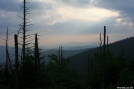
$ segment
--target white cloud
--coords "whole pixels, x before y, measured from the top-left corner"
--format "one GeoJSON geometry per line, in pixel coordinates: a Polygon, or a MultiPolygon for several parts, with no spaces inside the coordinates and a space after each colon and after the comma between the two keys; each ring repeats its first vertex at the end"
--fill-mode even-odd
{"type": "Polygon", "coordinates": [[[119,13],[118,12],[114,12],[106,9],[102,9],[94,7],[84,8],[76,8],[69,6],[65,4],[61,5],[63,4],[57,4],[56,2],[52,4],[56,7],[54,9],[36,10],[31,13],[36,14],[32,16],[34,18],[32,18],[34,23],[44,22],[45,21],[44,25],[45,24],[47,24],[52,25],[58,22],[64,22],[68,20],[74,19],[81,20],[91,21],[96,22],[109,17],[115,17],[119,16],[119,13]],[[38,13],[39,15],[39,16],[37,15],[38,13]]]}
{"type": "Polygon", "coordinates": [[[133,23],[130,18],[117,18],[116,21],[116,23],[117,21],[116,26],[124,26],[124,25],[128,26],[129,29],[127,30],[132,29],[133,29],[133,23]]]}

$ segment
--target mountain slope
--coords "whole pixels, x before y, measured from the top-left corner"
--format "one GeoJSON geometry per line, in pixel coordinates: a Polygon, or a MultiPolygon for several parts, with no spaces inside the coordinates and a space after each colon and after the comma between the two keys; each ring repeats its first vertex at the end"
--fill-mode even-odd
{"type": "MultiPolygon", "coordinates": [[[[6,47],[4,46],[0,46],[0,64],[2,64],[6,62],[6,54],[5,56],[6,53],[6,49],[5,51],[6,47]]],[[[8,47],[9,55],[10,53],[10,58],[12,58],[11,56],[11,52],[13,55],[14,52],[12,51],[14,51],[13,47],[8,47]]]]}
{"type": "MultiPolygon", "coordinates": [[[[63,54],[63,57],[66,58],[77,54],[83,52],[87,50],[88,49],[82,49],[80,50],[65,50],[63,54]]],[[[43,55],[47,56],[45,58],[45,62],[49,62],[48,54],[49,55],[50,54],[54,54],[58,55],[58,49],[53,49],[49,50],[43,51],[43,55]]]]}
{"type": "MultiPolygon", "coordinates": [[[[71,49],[71,47],[69,47],[65,49],[67,49],[69,49],[64,51],[63,56],[64,57],[66,58],[77,54],[87,50],[88,49],[86,49],[72,50],[68,50],[70,49],[71,49]]],[[[46,50],[46,48],[44,49],[43,47],[39,47],[42,49],[47,51],[43,51],[43,55],[45,55],[46,56],[45,61],[46,63],[49,62],[49,58],[47,56],[50,54],[56,54],[57,56],[58,52],[58,49],[53,49],[49,50],[51,49],[46,50]]],[[[5,53],[5,48],[7,47],[3,46],[0,46],[0,64],[2,64],[6,62],[6,56],[4,55],[5,53]]],[[[12,54],[14,54],[14,48],[12,47],[8,47],[10,56],[12,54]]],[[[11,56],[11,61],[14,62],[14,58],[12,57],[11,56]]],[[[74,47],[72,48],[72,49],[74,49],[74,47]]]]}
{"type": "MultiPolygon", "coordinates": [[[[98,51],[99,51],[99,47],[97,47],[92,49],[91,49],[81,53],[75,55],[71,57],[72,61],[69,65],[69,67],[74,69],[78,71],[80,73],[87,75],[88,69],[88,55],[90,52],[91,58],[93,58],[93,54],[98,51]]],[[[108,45],[109,46],[109,50],[116,56],[120,56],[122,51],[123,49],[124,51],[124,56],[128,58],[129,57],[133,55],[134,55],[134,46],[133,48],[134,44],[134,37],[129,37],[131,38],[122,39],[124,40],[117,41],[108,45]]]]}

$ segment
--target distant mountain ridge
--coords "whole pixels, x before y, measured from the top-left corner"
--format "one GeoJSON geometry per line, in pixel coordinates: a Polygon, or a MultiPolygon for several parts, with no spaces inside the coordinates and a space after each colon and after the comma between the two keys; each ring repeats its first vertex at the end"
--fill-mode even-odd
{"type": "MultiPolygon", "coordinates": [[[[0,46],[0,64],[7,62],[6,61],[6,47],[4,46],[0,46]]],[[[9,53],[13,53],[14,49],[13,51],[13,47],[8,47],[9,53]]]]}
{"type": "MultiPolygon", "coordinates": [[[[84,51],[88,50],[89,46],[83,46],[69,47],[65,47],[63,44],[63,50],[65,50],[65,53],[64,51],[63,57],[66,57],[64,58],[69,57],[75,55],[84,51]]],[[[50,54],[56,54],[57,56],[58,48],[50,49],[44,46],[42,46],[38,48],[44,49],[43,50],[43,54],[41,54],[46,56],[45,61],[48,62],[49,60],[49,58],[47,56],[50,54]]],[[[4,46],[0,46],[0,64],[2,64],[6,62],[6,57],[5,54],[4,56],[5,52],[6,47],[4,46]]],[[[14,54],[14,47],[10,47],[9,45],[8,50],[9,48],[9,54],[12,54],[10,53],[14,54]]],[[[11,58],[12,63],[14,60],[14,58],[11,58]]]]}
{"type": "Polygon", "coordinates": [[[93,42],[69,42],[71,43],[57,44],[53,44],[44,46],[40,46],[40,48],[47,50],[53,49],[57,49],[58,47],[62,45],[63,49],[66,50],[77,50],[89,48],[93,48],[98,46],[98,43],[96,42],[97,43],[93,42]],[[49,48],[49,46],[50,46],[50,47],[49,48]],[[52,47],[51,48],[51,46],[52,46],[52,47]]]}
{"type": "MultiPolygon", "coordinates": [[[[92,57],[93,57],[93,53],[97,51],[99,51],[99,47],[93,48],[94,47],[90,47],[90,45],[80,46],[68,47],[63,45],[63,50],[65,50],[65,53],[62,55],[65,57],[69,57],[71,56],[72,61],[73,59],[72,64],[76,66],[80,66],[82,67],[83,65],[83,71],[86,70],[87,70],[87,56],[90,52],[91,56],[92,57]],[[73,64],[75,60],[76,61],[78,61],[74,63],[76,64],[73,64]]],[[[122,50],[124,49],[124,53],[125,57],[129,57],[130,51],[132,51],[131,54],[132,55],[133,55],[134,47],[133,48],[134,42],[134,37],[129,37],[131,38],[128,38],[118,41],[109,44],[109,48],[112,53],[114,53],[114,55],[119,55],[117,56],[121,55],[122,50]]],[[[48,54],[57,54],[58,52],[58,48],[52,49],[46,48],[46,47],[44,48],[47,50],[43,51],[43,53],[46,57],[46,62],[50,61],[49,60],[47,57],[48,54]]],[[[5,46],[0,46],[0,63],[5,63],[5,46]]],[[[14,54],[14,50],[13,47],[8,47],[9,49],[9,53],[10,53],[14,54]]],[[[39,47],[43,49],[43,46],[39,47]]]]}

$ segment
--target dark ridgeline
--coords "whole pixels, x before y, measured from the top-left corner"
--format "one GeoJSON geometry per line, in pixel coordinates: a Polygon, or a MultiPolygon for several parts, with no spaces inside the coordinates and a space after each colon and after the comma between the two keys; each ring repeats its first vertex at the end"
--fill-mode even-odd
{"type": "MultiPolygon", "coordinates": [[[[80,73],[82,74],[83,72],[85,75],[89,75],[90,71],[90,63],[92,62],[89,62],[91,57],[96,57],[93,60],[93,69],[91,75],[89,78],[90,83],[89,84],[88,82],[89,86],[93,87],[97,89],[95,86],[95,85],[89,85],[92,84],[94,84],[91,82],[94,82],[96,84],[98,83],[98,84],[98,86],[100,86],[99,84],[101,84],[101,87],[103,89],[107,88],[111,89],[115,89],[111,87],[114,87],[119,86],[119,83],[121,87],[123,84],[127,84],[123,86],[130,86],[134,85],[134,83],[131,79],[133,78],[134,78],[133,74],[134,72],[130,72],[130,70],[133,71],[132,68],[133,63],[132,59],[133,59],[132,55],[132,51],[129,50],[134,50],[133,46],[134,44],[134,37],[127,38],[123,40],[118,41],[114,43],[110,43],[109,45],[109,37],[107,34],[107,43],[105,42],[106,40],[106,28],[104,25],[104,38],[103,51],[101,54],[101,44],[100,46],[93,49],[91,49],[87,51],[80,53],[71,57],[73,59],[73,63],[70,64],[71,68],[75,69],[76,70],[80,73]],[[96,68],[96,64],[100,62],[101,60],[101,65],[98,64],[97,69],[101,69],[101,73],[99,75],[101,74],[101,78],[96,78],[97,76],[95,76],[95,71],[100,72],[96,70],[93,70],[96,68]],[[93,81],[92,80],[92,76],[95,77],[94,79],[96,79],[98,81],[93,81]],[[87,54],[88,55],[88,59],[89,60],[85,61],[87,58],[87,54]],[[132,62],[131,63],[129,59],[131,59],[132,62]],[[99,82],[100,83],[96,82],[102,80],[99,82]],[[129,83],[127,82],[124,81],[129,81],[129,83]],[[114,78],[112,77],[110,76],[114,76],[114,78]],[[129,53],[130,51],[131,53],[131,54],[129,53]],[[97,63],[95,62],[96,60],[97,62],[97,63]],[[125,78],[122,77],[125,76],[125,78]],[[121,52],[122,49],[122,54],[121,52]],[[124,52],[125,49],[125,54],[124,52]],[[101,59],[102,56],[102,61],[101,59]],[[132,67],[127,67],[130,66],[132,67]],[[132,78],[130,79],[128,78],[132,78]],[[86,66],[87,65],[89,66],[86,66]],[[80,66],[82,67],[79,67],[80,66]],[[127,71],[129,72],[126,72],[127,71]]],[[[101,38],[101,32],[100,34],[100,40],[101,38]]],[[[99,89],[101,88],[97,88],[99,89]]]]}

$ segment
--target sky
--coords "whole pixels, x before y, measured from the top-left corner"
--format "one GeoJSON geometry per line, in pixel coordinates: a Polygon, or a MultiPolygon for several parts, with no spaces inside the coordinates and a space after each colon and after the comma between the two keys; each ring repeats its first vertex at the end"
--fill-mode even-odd
{"type": "MultiPolygon", "coordinates": [[[[27,27],[27,29],[32,30],[27,33],[28,34],[33,34],[38,33],[39,37],[39,44],[40,46],[53,47],[60,45],[70,44],[75,42],[77,46],[79,43],[83,43],[83,45],[87,45],[91,43],[95,43],[99,45],[99,37],[100,31],[103,35],[103,30],[105,25],[106,27],[106,32],[109,37],[109,41],[110,43],[129,37],[133,36],[134,32],[134,4],[134,0],[25,0],[29,3],[26,3],[27,7],[30,7],[29,12],[31,14],[27,14],[27,18],[30,23],[28,24],[34,24],[32,25],[27,27]]],[[[0,7],[0,45],[5,45],[5,41],[2,39],[5,39],[7,26],[9,29],[9,38],[11,39],[9,42],[9,46],[14,46],[14,34],[16,34],[20,27],[20,24],[24,21],[19,17],[23,17],[23,13],[21,7],[23,4],[23,0],[1,0],[0,7]]],[[[34,38],[34,35],[32,35],[32,38],[34,38]]],[[[18,35],[21,36],[21,34],[18,35]]]]}

